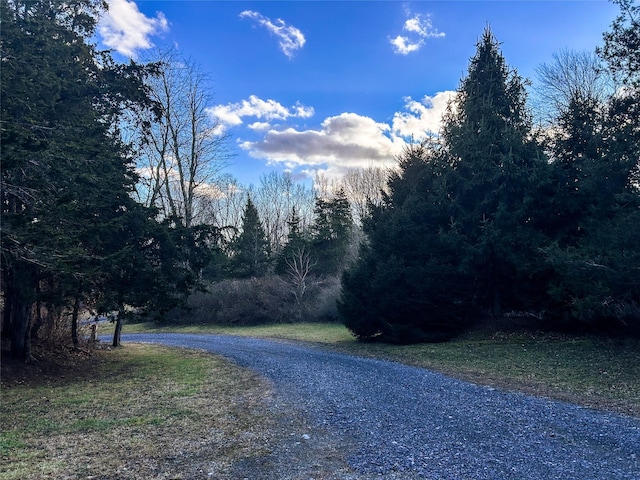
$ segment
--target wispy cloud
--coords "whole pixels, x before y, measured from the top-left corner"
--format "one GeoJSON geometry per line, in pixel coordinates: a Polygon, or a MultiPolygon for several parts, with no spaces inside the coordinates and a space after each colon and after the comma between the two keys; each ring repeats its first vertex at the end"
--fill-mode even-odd
{"type": "Polygon", "coordinates": [[[407,10],[407,19],[403,26],[403,32],[395,37],[389,39],[395,53],[405,55],[417,51],[425,44],[425,40],[429,38],[441,38],[445,36],[445,32],[440,32],[433,26],[430,14],[413,14],[407,10]]]}
{"type": "Polygon", "coordinates": [[[264,27],[271,33],[277,37],[279,45],[283,53],[289,58],[293,58],[295,51],[303,47],[306,41],[302,32],[296,27],[287,25],[282,19],[276,19],[275,22],[259,13],[251,10],[247,10],[240,13],[240,18],[248,18],[254,20],[259,25],[264,27]]]}
{"type": "Polygon", "coordinates": [[[162,12],[157,12],[155,18],[150,18],[141,13],[134,1],[124,0],[107,0],[108,6],[108,12],[101,18],[98,28],[98,32],[106,46],[115,50],[124,55],[134,58],[138,50],[152,48],[153,44],[150,39],[152,36],[160,34],[168,30],[169,24],[166,18],[162,12]]]}
{"type": "MultiPolygon", "coordinates": [[[[291,118],[308,118],[314,116],[314,111],[313,107],[308,107],[298,103],[289,108],[282,105],[278,102],[270,99],[264,100],[252,94],[248,99],[243,100],[240,102],[212,107],[208,109],[209,114],[215,117],[223,124],[227,126],[234,126],[242,124],[244,117],[252,117],[261,120],[273,121],[278,120],[282,121],[291,118]]],[[[265,122],[255,122],[249,127],[251,128],[264,130],[270,126],[265,122]]]]}

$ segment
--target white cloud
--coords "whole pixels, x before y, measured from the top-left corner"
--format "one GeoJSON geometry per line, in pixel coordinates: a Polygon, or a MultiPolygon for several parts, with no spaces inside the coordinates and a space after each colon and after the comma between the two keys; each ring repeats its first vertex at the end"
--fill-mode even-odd
{"type": "Polygon", "coordinates": [[[396,155],[400,153],[405,141],[391,134],[391,127],[384,123],[379,123],[370,118],[353,113],[343,113],[336,116],[326,118],[319,128],[300,131],[293,128],[282,130],[270,129],[262,139],[254,142],[246,141],[239,145],[256,158],[263,158],[272,163],[284,163],[288,168],[301,167],[311,167],[318,168],[329,166],[335,169],[344,169],[367,166],[372,164],[387,165],[392,164],[396,155]]]}
{"type": "Polygon", "coordinates": [[[419,50],[424,42],[421,38],[418,42],[413,42],[407,37],[398,35],[395,39],[390,39],[390,43],[394,46],[394,51],[399,54],[406,55],[412,52],[419,50]]]}
{"type": "Polygon", "coordinates": [[[271,128],[261,133],[261,138],[255,141],[239,141],[240,147],[255,158],[262,159],[271,164],[281,164],[290,169],[300,169],[305,172],[322,171],[333,176],[343,174],[349,169],[374,165],[385,166],[393,165],[397,156],[411,139],[418,141],[423,139],[430,133],[439,133],[442,115],[455,92],[446,91],[437,93],[433,96],[425,96],[419,101],[406,97],[403,111],[395,113],[390,124],[377,122],[372,118],[353,113],[344,113],[326,118],[318,128],[302,130],[294,128],[271,128]]]}
{"type": "Polygon", "coordinates": [[[303,47],[306,41],[305,37],[300,30],[293,26],[289,26],[281,19],[276,19],[275,23],[270,19],[255,11],[247,10],[240,13],[240,18],[249,18],[255,21],[259,25],[264,27],[278,38],[279,45],[283,53],[289,58],[293,58],[295,51],[303,47]]]}
{"type": "Polygon", "coordinates": [[[137,50],[146,49],[153,47],[150,37],[157,35],[168,30],[169,26],[167,19],[162,12],[157,12],[155,18],[146,17],[138,8],[134,1],[124,0],[108,0],[108,10],[99,22],[98,31],[104,44],[124,55],[135,58],[137,50]]]}
{"type": "Polygon", "coordinates": [[[442,116],[446,110],[449,101],[454,98],[457,92],[451,91],[437,92],[434,96],[425,96],[419,101],[414,100],[410,97],[405,97],[405,112],[395,112],[392,123],[392,131],[397,135],[406,138],[412,137],[417,140],[423,139],[429,132],[433,134],[438,134],[440,128],[442,116]]]}
{"type": "Polygon", "coordinates": [[[425,43],[425,40],[429,38],[441,38],[445,36],[445,32],[440,32],[433,27],[430,14],[413,14],[409,11],[406,12],[408,17],[403,26],[404,35],[398,35],[394,38],[388,38],[395,52],[402,55],[407,55],[412,52],[418,51],[425,43]]]}
{"type": "Polygon", "coordinates": [[[424,37],[427,36],[427,27],[422,20],[420,15],[417,15],[412,18],[409,18],[405,23],[403,29],[408,32],[412,32],[416,33],[420,36],[424,37]]]}
{"type": "MultiPolygon", "coordinates": [[[[215,117],[223,124],[230,126],[242,125],[244,117],[254,117],[261,120],[273,121],[274,120],[285,120],[289,118],[308,118],[314,115],[314,109],[311,107],[307,107],[299,103],[290,108],[285,107],[278,102],[270,99],[266,100],[261,99],[255,95],[251,95],[250,98],[237,103],[216,106],[208,109],[209,114],[215,117]]],[[[265,128],[264,123],[255,122],[251,128],[265,128]]]]}
{"type": "Polygon", "coordinates": [[[267,122],[255,122],[251,124],[247,127],[253,130],[266,130],[270,128],[272,126],[267,122]]]}

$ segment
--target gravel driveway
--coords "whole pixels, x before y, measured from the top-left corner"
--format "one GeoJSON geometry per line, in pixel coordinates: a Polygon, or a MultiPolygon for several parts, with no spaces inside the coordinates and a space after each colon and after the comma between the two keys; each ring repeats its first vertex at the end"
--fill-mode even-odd
{"type": "Polygon", "coordinates": [[[253,479],[263,478],[406,479],[581,479],[640,479],[640,419],[586,409],[574,405],[462,382],[430,371],[389,362],[350,356],[299,344],[231,336],[168,334],[132,334],[122,336],[122,342],[152,342],[215,352],[256,371],[272,382],[276,392],[272,407],[279,412],[293,412],[291,425],[283,424],[276,449],[277,463],[240,465],[237,474],[253,479]]]}

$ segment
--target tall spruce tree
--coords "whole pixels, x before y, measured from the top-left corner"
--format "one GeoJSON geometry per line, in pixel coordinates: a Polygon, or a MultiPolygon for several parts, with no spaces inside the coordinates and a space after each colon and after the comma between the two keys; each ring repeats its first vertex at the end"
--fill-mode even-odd
{"type": "Polygon", "coordinates": [[[350,204],[343,189],[339,189],[332,198],[328,199],[317,198],[314,211],[315,217],[311,230],[311,240],[312,256],[317,264],[315,268],[318,273],[334,275],[343,269],[348,247],[351,237],[353,225],[350,204]]]}
{"type": "Polygon", "coordinates": [[[485,312],[499,315],[506,309],[527,309],[536,297],[545,297],[544,266],[538,249],[545,239],[539,231],[544,219],[536,187],[547,185],[547,163],[532,135],[523,80],[508,68],[491,31],[487,28],[470,63],[468,75],[462,82],[457,96],[446,114],[439,142],[409,149],[401,159],[400,172],[389,180],[389,194],[380,208],[373,208],[365,229],[368,239],[362,247],[356,265],[344,274],[339,309],[348,328],[359,338],[377,338],[398,343],[445,339],[468,326],[485,312]]]}
{"type": "Polygon", "coordinates": [[[260,220],[258,212],[250,197],[248,197],[244,212],[242,219],[242,229],[240,233],[231,244],[232,255],[229,263],[230,275],[234,277],[243,278],[258,277],[267,273],[270,266],[270,256],[269,243],[263,226],[260,220]]]}
{"type": "Polygon", "coordinates": [[[478,312],[487,311],[499,317],[506,309],[527,309],[530,298],[544,296],[539,277],[543,273],[537,249],[545,240],[538,232],[544,221],[544,196],[539,195],[547,183],[547,164],[540,147],[533,137],[531,118],[526,106],[525,81],[514,71],[509,68],[491,31],[487,28],[478,44],[476,55],[471,59],[468,74],[463,80],[458,94],[443,120],[442,142],[451,168],[448,173],[447,194],[453,208],[452,217],[464,249],[460,261],[469,265],[473,272],[478,312]]]}

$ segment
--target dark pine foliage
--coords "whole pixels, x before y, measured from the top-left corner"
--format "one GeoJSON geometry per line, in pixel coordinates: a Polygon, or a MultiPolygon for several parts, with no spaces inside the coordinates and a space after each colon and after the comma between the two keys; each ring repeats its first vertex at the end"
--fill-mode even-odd
{"type": "Polygon", "coordinates": [[[334,275],[342,271],[345,266],[344,262],[351,237],[353,223],[350,204],[343,189],[339,189],[332,198],[328,199],[317,198],[314,211],[315,217],[311,230],[310,246],[315,265],[313,273],[334,275]]]}
{"type": "Polygon", "coordinates": [[[73,307],[75,325],[79,303],[98,310],[123,313],[127,310],[164,309],[169,300],[185,294],[194,283],[193,270],[187,271],[189,246],[177,246],[178,232],[155,221],[156,212],[141,206],[132,199],[136,177],[131,150],[123,141],[118,126],[123,115],[127,110],[152,108],[144,81],[154,68],[135,64],[117,65],[107,52],[100,52],[90,43],[103,2],[95,0],[47,1],[0,0],[1,31],[0,50],[2,68],[1,95],[1,114],[2,170],[1,175],[2,247],[3,335],[10,337],[13,355],[29,360],[33,305],[43,300],[57,310],[73,307]]]}
{"type": "Polygon", "coordinates": [[[240,278],[248,278],[261,276],[267,273],[270,267],[270,255],[269,242],[265,231],[260,219],[257,209],[250,198],[248,198],[242,219],[242,230],[234,240],[231,245],[231,257],[229,263],[229,273],[231,277],[240,278]]]}
{"type": "Polygon", "coordinates": [[[468,290],[469,278],[466,266],[459,262],[460,246],[451,231],[457,227],[449,222],[450,204],[443,192],[445,173],[450,167],[441,161],[436,150],[422,145],[409,148],[400,160],[400,171],[389,180],[389,193],[380,207],[372,207],[370,216],[364,226],[368,239],[361,247],[358,259],[353,267],[344,272],[342,279],[342,291],[338,307],[347,327],[359,338],[365,340],[380,340],[398,343],[447,340],[469,324],[465,314],[472,292],[468,290]]]}
{"type": "Polygon", "coordinates": [[[368,241],[363,247],[357,264],[344,275],[340,310],[348,327],[360,338],[380,338],[397,343],[445,339],[465,328],[485,312],[498,316],[506,309],[524,309],[533,297],[545,295],[539,280],[545,272],[536,260],[536,252],[543,239],[537,228],[541,221],[534,188],[546,182],[546,162],[531,134],[531,122],[525,108],[526,96],[522,79],[507,67],[492,33],[487,29],[470,64],[469,72],[445,118],[439,146],[426,145],[409,149],[401,160],[400,171],[389,183],[390,193],[381,208],[373,209],[366,230],[368,241]]]}
{"type": "Polygon", "coordinates": [[[358,338],[400,342],[413,342],[446,339],[487,315],[502,318],[505,312],[533,314],[537,327],[632,333],[640,332],[640,113],[637,85],[637,49],[633,49],[638,33],[637,8],[630,2],[620,0],[623,13],[605,37],[606,47],[602,52],[612,71],[620,76],[626,87],[608,99],[595,98],[578,89],[559,113],[547,142],[537,141],[526,105],[525,82],[509,69],[489,28],[485,31],[458,92],[446,114],[437,143],[411,147],[401,158],[399,172],[391,177],[388,194],[380,207],[372,208],[364,227],[367,239],[354,266],[343,274],[339,310],[347,326],[358,338]],[[621,52],[629,58],[619,59],[612,52],[621,52]]]}

